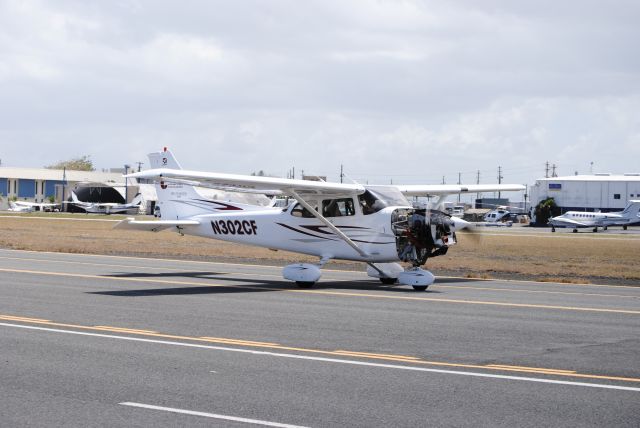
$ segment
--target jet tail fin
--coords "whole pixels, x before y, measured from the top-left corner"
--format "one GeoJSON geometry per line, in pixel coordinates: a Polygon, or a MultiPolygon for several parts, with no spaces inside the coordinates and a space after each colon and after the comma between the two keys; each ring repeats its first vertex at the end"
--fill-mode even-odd
{"type": "Polygon", "coordinates": [[[627,218],[636,219],[637,219],[640,212],[640,200],[630,200],[628,204],[622,212],[623,216],[627,218]]]}

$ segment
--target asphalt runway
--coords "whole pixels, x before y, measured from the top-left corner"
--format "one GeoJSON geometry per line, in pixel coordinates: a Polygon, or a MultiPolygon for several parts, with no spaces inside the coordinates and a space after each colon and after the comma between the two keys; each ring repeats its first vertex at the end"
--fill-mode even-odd
{"type": "Polygon", "coordinates": [[[302,290],[281,278],[280,267],[0,250],[0,425],[7,426],[347,426],[638,426],[640,419],[640,288],[631,287],[441,278],[424,294],[403,286],[385,287],[358,272],[326,271],[314,289],[302,290]]]}

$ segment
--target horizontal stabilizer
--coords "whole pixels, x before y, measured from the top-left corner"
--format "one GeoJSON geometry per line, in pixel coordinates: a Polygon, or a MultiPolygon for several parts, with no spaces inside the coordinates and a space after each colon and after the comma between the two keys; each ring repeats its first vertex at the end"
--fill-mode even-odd
{"type": "Polygon", "coordinates": [[[186,226],[196,226],[200,224],[200,222],[196,220],[168,220],[146,221],[139,221],[132,218],[128,218],[117,223],[114,227],[114,229],[123,229],[132,230],[151,231],[156,232],[174,227],[179,228],[186,226]]]}

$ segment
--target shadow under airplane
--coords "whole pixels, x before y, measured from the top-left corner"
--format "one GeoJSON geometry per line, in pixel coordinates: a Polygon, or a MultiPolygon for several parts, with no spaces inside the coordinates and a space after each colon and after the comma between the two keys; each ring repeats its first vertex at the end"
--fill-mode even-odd
{"type": "MultiPolygon", "coordinates": [[[[130,279],[137,278],[150,280],[151,284],[155,278],[160,284],[164,281],[178,278],[233,281],[235,284],[208,284],[204,282],[200,285],[188,285],[176,287],[149,288],[87,292],[91,294],[127,297],[175,295],[220,294],[256,292],[265,292],[289,290],[300,290],[294,283],[283,280],[255,279],[244,277],[232,277],[225,273],[215,272],[197,271],[193,272],[175,272],[153,273],[127,272],[104,275],[104,277],[130,279]]],[[[422,294],[438,294],[442,291],[429,289],[425,292],[417,292],[413,289],[402,286],[393,286],[383,285],[372,279],[344,281],[336,281],[326,280],[315,284],[312,290],[352,290],[367,291],[382,290],[393,293],[422,294]]],[[[438,284],[469,282],[477,282],[482,280],[468,278],[440,278],[438,284]]]]}

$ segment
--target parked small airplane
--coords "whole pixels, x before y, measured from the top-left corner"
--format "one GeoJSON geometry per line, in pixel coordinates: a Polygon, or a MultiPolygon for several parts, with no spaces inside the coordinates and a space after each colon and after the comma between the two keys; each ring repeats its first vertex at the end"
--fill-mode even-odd
{"type": "Polygon", "coordinates": [[[432,272],[419,268],[430,258],[446,254],[449,247],[457,243],[455,232],[468,226],[468,222],[448,215],[438,210],[414,209],[405,196],[439,196],[435,206],[441,206],[446,195],[469,192],[524,190],[522,185],[429,185],[373,186],[227,174],[183,170],[170,152],[165,148],[163,152],[151,153],[149,157],[152,169],[132,174],[126,177],[155,179],[161,221],[139,221],[129,218],[118,223],[115,228],[155,231],[173,229],[182,234],[188,234],[318,256],[319,264],[299,263],[286,266],[283,270],[283,278],[294,281],[301,287],[310,287],[320,278],[322,266],[332,259],[362,261],[368,265],[367,274],[386,284],[399,283],[412,286],[417,290],[424,290],[435,280],[432,272]],[[274,195],[295,199],[285,208],[260,206],[204,199],[193,186],[274,195]],[[406,269],[397,263],[405,261],[412,265],[406,269]]]}
{"type": "Polygon", "coordinates": [[[20,212],[46,211],[52,211],[58,209],[60,206],[60,204],[50,203],[39,203],[24,201],[9,201],[9,211],[20,212]]]}
{"type": "Polygon", "coordinates": [[[586,228],[593,227],[593,232],[597,232],[599,226],[606,230],[610,226],[621,226],[625,231],[628,225],[640,222],[639,211],[640,213],[640,200],[630,200],[623,211],[603,213],[599,212],[587,212],[569,211],[559,216],[553,217],[548,222],[552,227],[552,232],[555,232],[555,227],[573,228],[573,232],[576,233],[578,228],[586,228]]]}
{"type": "Polygon", "coordinates": [[[142,194],[137,194],[131,203],[126,204],[112,203],[96,203],[80,201],[75,192],[71,192],[72,201],[71,203],[83,209],[88,213],[108,214],[125,213],[135,208],[138,208],[142,202],[142,194]]]}

